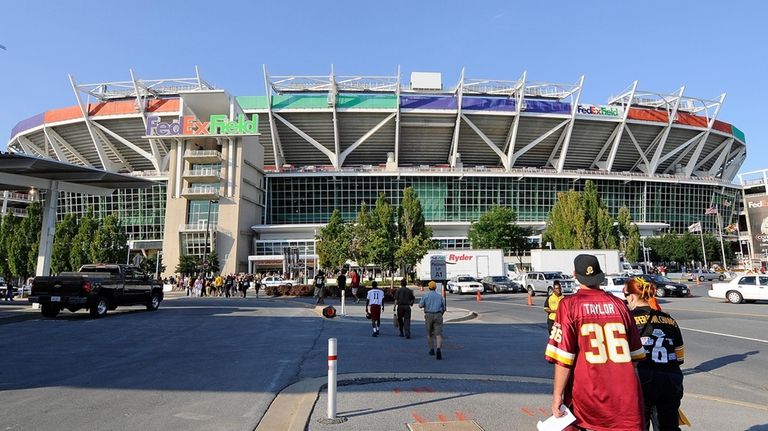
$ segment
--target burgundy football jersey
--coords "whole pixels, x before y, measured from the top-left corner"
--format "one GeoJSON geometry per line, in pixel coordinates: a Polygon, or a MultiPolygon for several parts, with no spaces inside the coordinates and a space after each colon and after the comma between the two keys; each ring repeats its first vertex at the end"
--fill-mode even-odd
{"type": "Polygon", "coordinates": [[[575,425],[591,430],[642,430],[644,425],[642,392],[632,362],[642,360],[645,354],[636,325],[626,305],[619,299],[599,289],[580,288],[575,295],[565,297],[560,303],[544,357],[550,362],[573,369],[571,391],[566,391],[565,403],[570,406],[577,419],[575,425]]]}

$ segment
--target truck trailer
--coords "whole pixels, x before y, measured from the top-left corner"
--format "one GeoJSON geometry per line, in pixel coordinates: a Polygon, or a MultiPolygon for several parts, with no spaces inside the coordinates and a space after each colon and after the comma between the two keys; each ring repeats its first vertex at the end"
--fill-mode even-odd
{"type": "Polygon", "coordinates": [[[573,262],[576,256],[580,254],[591,254],[597,257],[602,270],[605,274],[618,274],[623,272],[621,265],[619,250],[581,250],[531,249],[531,265],[532,271],[559,271],[565,274],[572,275],[574,270],[573,262]]]}
{"type": "Polygon", "coordinates": [[[424,281],[430,280],[430,263],[432,256],[437,255],[444,256],[446,261],[447,280],[457,275],[469,275],[477,279],[487,276],[503,276],[507,274],[503,251],[499,249],[486,249],[484,250],[429,250],[416,267],[417,279],[424,281]]]}

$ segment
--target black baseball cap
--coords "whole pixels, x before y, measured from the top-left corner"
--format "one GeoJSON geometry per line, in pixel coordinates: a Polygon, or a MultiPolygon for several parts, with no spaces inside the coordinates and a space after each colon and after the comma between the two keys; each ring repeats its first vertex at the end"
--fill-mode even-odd
{"type": "Polygon", "coordinates": [[[586,254],[580,254],[574,259],[575,277],[581,284],[588,286],[596,286],[602,283],[605,279],[605,275],[601,269],[599,261],[594,255],[586,254]]]}

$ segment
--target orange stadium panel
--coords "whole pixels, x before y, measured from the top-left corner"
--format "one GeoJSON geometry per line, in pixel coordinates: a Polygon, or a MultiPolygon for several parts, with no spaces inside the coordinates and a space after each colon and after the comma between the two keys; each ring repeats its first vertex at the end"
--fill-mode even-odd
{"type": "Polygon", "coordinates": [[[683,112],[677,112],[677,117],[675,121],[676,123],[681,124],[688,125],[696,127],[707,128],[707,119],[704,117],[698,116],[683,112]]]}
{"type": "Polygon", "coordinates": [[[630,108],[628,115],[628,119],[645,121],[660,122],[666,123],[668,120],[668,113],[664,111],[648,110],[649,109],[630,108]]]}
{"type": "Polygon", "coordinates": [[[178,99],[160,99],[158,100],[153,100],[149,101],[147,108],[147,112],[175,112],[179,111],[180,104],[178,99]]]}
{"type": "Polygon", "coordinates": [[[82,114],[80,110],[77,106],[70,106],[72,107],[63,108],[52,110],[45,112],[44,117],[44,122],[49,123],[63,121],[78,118],[82,118],[82,114]]]}
{"type": "Polygon", "coordinates": [[[126,114],[133,114],[137,113],[135,106],[135,101],[116,101],[112,102],[104,102],[89,105],[89,116],[104,116],[126,114]]]}
{"type": "Polygon", "coordinates": [[[713,129],[729,134],[733,134],[733,130],[731,125],[727,123],[717,120],[715,120],[713,127],[713,129]]]}

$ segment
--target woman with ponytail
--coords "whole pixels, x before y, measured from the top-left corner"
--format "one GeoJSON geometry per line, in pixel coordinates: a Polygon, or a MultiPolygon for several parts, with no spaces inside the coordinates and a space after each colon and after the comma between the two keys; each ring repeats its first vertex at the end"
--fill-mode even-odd
{"type": "Polygon", "coordinates": [[[624,287],[624,294],[639,331],[646,354],[645,360],[638,363],[637,369],[643,392],[645,405],[646,430],[649,429],[649,423],[652,419],[655,431],[680,430],[678,422],[678,411],[683,394],[683,376],[680,367],[684,360],[684,347],[681,332],[676,321],[666,313],[662,312],[654,296],[656,286],[640,277],[628,279],[624,287]]]}

